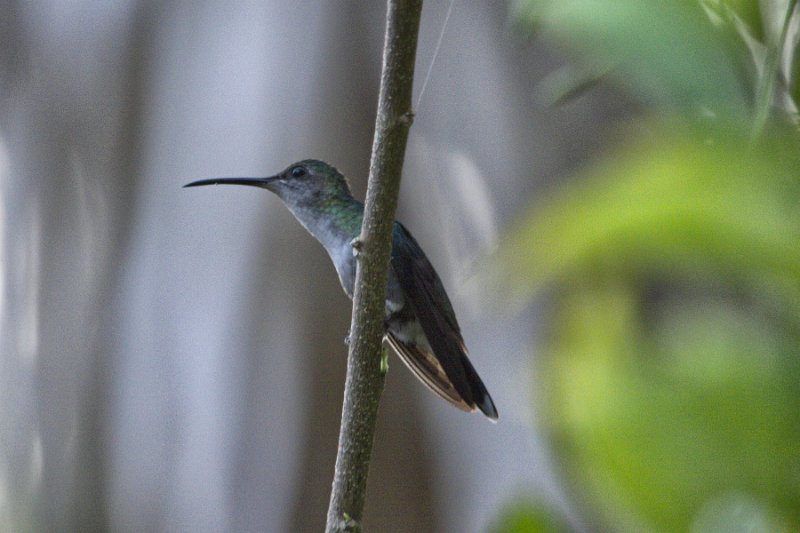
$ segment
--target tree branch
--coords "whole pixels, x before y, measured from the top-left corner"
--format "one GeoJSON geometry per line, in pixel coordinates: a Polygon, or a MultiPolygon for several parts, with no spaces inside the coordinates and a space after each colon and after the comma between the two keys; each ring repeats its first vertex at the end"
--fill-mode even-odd
{"type": "Polygon", "coordinates": [[[350,341],[342,417],[334,479],[328,513],[326,531],[359,531],[365,497],[368,470],[384,377],[381,371],[381,344],[384,331],[384,310],[391,245],[391,235],[408,132],[413,118],[411,100],[416,49],[422,0],[387,0],[388,7],[381,82],[364,218],[359,241],[350,341]]]}

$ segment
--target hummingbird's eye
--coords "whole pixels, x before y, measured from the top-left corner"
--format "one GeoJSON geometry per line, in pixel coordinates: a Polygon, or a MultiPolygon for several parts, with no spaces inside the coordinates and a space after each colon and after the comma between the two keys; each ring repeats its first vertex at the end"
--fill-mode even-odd
{"type": "Polygon", "coordinates": [[[305,176],[307,172],[305,168],[301,166],[296,166],[298,167],[294,167],[291,171],[291,176],[295,178],[300,178],[305,176]]]}

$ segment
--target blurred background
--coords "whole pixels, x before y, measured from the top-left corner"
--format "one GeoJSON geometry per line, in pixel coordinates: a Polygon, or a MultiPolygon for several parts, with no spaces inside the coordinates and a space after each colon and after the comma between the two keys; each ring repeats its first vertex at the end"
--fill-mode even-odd
{"type": "MultiPolygon", "coordinates": [[[[473,362],[498,404],[499,424],[459,412],[429,393],[393,356],[380,413],[363,527],[369,531],[797,531],[800,526],[800,165],[797,122],[800,20],[795,0],[521,0],[491,3],[429,0],[424,6],[417,58],[415,117],[408,147],[398,215],[426,250],[453,298],[473,362]],[[425,92],[418,95],[441,34],[442,40],[425,92]]],[[[358,197],[363,197],[373,132],[385,14],[383,2],[274,0],[267,2],[10,1],[0,7],[0,531],[318,531],[323,528],[336,452],[351,307],[324,252],[273,195],[245,188],[180,189],[188,181],[218,176],[274,174],[295,159],[327,159],[349,177],[358,197]]]]}

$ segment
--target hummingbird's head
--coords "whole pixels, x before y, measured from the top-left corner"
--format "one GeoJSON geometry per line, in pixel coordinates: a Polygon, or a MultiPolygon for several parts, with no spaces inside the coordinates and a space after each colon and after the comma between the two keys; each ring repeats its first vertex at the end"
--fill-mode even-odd
{"type": "Polygon", "coordinates": [[[335,199],[351,197],[349,186],[344,176],[333,166],[321,161],[309,159],[293,163],[276,176],[268,179],[264,187],[275,193],[287,204],[294,205],[314,206],[319,203],[335,199]]]}
{"type": "Polygon", "coordinates": [[[351,193],[347,182],[343,175],[333,166],[318,160],[309,159],[294,163],[275,176],[260,178],[221,178],[202,180],[189,183],[184,187],[219,184],[233,184],[254,186],[267,189],[279,196],[287,205],[292,206],[314,207],[333,200],[351,198],[351,193]]]}

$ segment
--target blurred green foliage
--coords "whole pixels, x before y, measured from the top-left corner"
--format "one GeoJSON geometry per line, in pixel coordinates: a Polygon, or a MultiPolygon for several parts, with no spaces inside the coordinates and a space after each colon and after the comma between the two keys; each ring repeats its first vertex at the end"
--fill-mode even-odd
{"type": "MultiPolygon", "coordinates": [[[[626,531],[800,531],[800,140],[796,102],[800,22],[795,1],[699,0],[532,0],[516,3],[518,16],[576,57],[570,68],[587,76],[561,76],[564,96],[598,73],[642,102],[643,116],[627,125],[620,141],[578,175],[538,202],[503,243],[496,259],[509,293],[528,300],[543,292],[551,309],[547,333],[538,348],[537,383],[546,428],[573,490],[598,528],[626,531]]],[[[519,526],[504,531],[549,531],[519,526]]],[[[517,508],[503,515],[509,520],[521,514],[517,508]]]]}
{"type": "Polygon", "coordinates": [[[566,533],[570,530],[566,523],[560,520],[558,516],[550,510],[542,507],[534,501],[518,500],[507,505],[500,514],[500,519],[488,530],[494,533],[566,533]]]}

